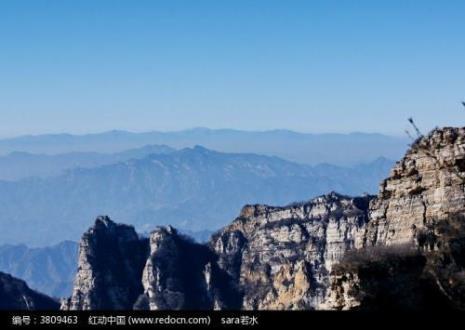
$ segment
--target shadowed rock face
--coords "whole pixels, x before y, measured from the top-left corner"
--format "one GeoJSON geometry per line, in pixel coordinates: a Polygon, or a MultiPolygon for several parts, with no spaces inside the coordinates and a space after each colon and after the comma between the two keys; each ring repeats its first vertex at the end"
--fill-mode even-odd
{"type": "Polygon", "coordinates": [[[76,277],[72,297],[62,303],[62,309],[76,310],[131,309],[136,299],[143,291],[141,282],[142,272],[147,256],[147,250],[148,244],[147,240],[139,238],[133,227],[112,222],[108,217],[98,217],[94,226],[85,233],[81,240],[79,250],[79,265],[76,277]]]}
{"type": "Polygon", "coordinates": [[[154,310],[191,308],[206,309],[210,308],[212,304],[208,284],[208,277],[211,271],[207,266],[213,260],[210,251],[196,244],[180,238],[172,227],[160,228],[150,234],[150,255],[146,263],[143,273],[142,281],[144,288],[144,295],[141,299],[145,299],[147,303],[145,308],[154,310]]]}
{"type": "Polygon", "coordinates": [[[25,282],[4,273],[0,272],[0,310],[59,310],[59,303],[51,298],[30,289],[25,282]]]}
{"type": "Polygon", "coordinates": [[[171,227],[159,228],[152,233],[149,240],[139,238],[132,227],[114,224],[108,218],[98,219],[94,227],[85,234],[81,243],[80,262],[73,295],[62,307],[73,309],[269,309],[273,310],[308,309],[362,309],[391,306],[407,309],[411,304],[427,310],[434,301],[446,306],[460,306],[456,303],[465,292],[464,232],[463,220],[448,222],[453,214],[464,214],[465,202],[464,186],[465,166],[465,128],[446,128],[435,131],[415,143],[406,155],[393,169],[390,177],[382,183],[379,195],[353,198],[333,193],[316,198],[308,202],[279,207],[260,205],[247,205],[232,223],[214,235],[206,245],[197,244],[181,236],[171,227]],[[350,260],[346,256],[356,252],[365,253],[368,257],[350,260]],[[386,253],[376,254],[377,249],[386,249],[386,253]]]}
{"type": "Polygon", "coordinates": [[[62,302],[61,308],[65,310],[121,310],[140,309],[163,310],[231,308],[238,293],[223,283],[229,283],[228,275],[217,266],[217,256],[205,245],[199,244],[187,237],[181,235],[172,227],[159,227],[151,233],[149,239],[139,238],[133,227],[115,223],[107,217],[99,217],[92,228],[84,234],[80,244],[79,265],[72,296],[62,302]]]}

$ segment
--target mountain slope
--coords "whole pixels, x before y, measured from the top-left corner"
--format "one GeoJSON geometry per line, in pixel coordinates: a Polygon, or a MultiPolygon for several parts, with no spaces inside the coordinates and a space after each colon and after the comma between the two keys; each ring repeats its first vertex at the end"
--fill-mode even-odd
{"type": "Polygon", "coordinates": [[[60,306],[58,302],[40,293],[34,291],[29,288],[25,282],[15,278],[10,275],[0,272],[0,310],[58,310],[60,306]]]}
{"type": "Polygon", "coordinates": [[[384,170],[380,170],[380,161],[375,162],[372,171],[370,165],[353,168],[343,168],[326,165],[315,167],[290,162],[274,157],[260,156],[252,154],[228,154],[211,151],[202,147],[195,147],[165,154],[153,154],[148,157],[90,169],[75,169],[57,177],[41,179],[34,178],[13,182],[0,182],[0,223],[4,228],[0,234],[0,240],[5,243],[26,243],[30,245],[44,245],[64,240],[75,240],[87,226],[88,219],[98,214],[106,214],[134,225],[142,232],[158,224],[171,224],[186,230],[212,230],[220,227],[233,217],[237,209],[250,201],[273,204],[283,204],[306,199],[334,190],[349,194],[358,194],[375,191],[380,179],[390,166],[390,161],[381,161],[384,170]]]}
{"type": "Polygon", "coordinates": [[[76,265],[78,251],[78,246],[76,242],[66,241],[53,246],[42,248],[29,248],[24,245],[4,245],[0,246],[0,271],[10,274],[27,282],[30,287],[34,289],[54,297],[63,297],[68,296],[71,292],[76,265]]]}

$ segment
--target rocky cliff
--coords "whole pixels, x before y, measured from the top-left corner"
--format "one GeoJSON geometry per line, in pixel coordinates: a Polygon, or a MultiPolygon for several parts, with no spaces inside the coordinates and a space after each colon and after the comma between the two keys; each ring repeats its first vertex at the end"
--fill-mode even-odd
{"type": "Polygon", "coordinates": [[[132,309],[133,305],[139,294],[143,290],[141,281],[142,275],[142,269],[148,254],[146,240],[140,239],[133,227],[112,222],[108,217],[100,217],[95,221],[95,225],[84,234],[80,242],[79,251],[78,269],[71,298],[62,302],[62,309],[79,310],[114,309],[132,309]]]}
{"type": "Polygon", "coordinates": [[[396,164],[389,178],[383,182],[378,196],[348,197],[333,193],[302,203],[281,207],[250,205],[243,208],[238,218],[213,236],[206,246],[197,244],[180,235],[171,227],[159,228],[152,233],[149,240],[139,238],[132,227],[115,224],[108,219],[98,219],[94,227],[85,234],[81,243],[79,269],[73,295],[62,307],[72,309],[124,309],[128,308],[151,309],[365,309],[369,306],[390,308],[414,306],[423,309],[435,303],[460,309],[459,297],[465,293],[465,262],[464,221],[460,220],[465,208],[464,180],[465,174],[465,129],[446,128],[437,130],[415,142],[404,158],[396,164]]]}
{"type": "Polygon", "coordinates": [[[348,253],[330,275],[331,284],[328,298],[324,307],[331,309],[464,309],[465,305],[465,256],[465,128],[445,128],[433,130],[429,135],[415,142],[402,160],[393,168],[389,177],[382,182],[379,195],[370,204],[369,217],[362,249],[348,253]]]}
{"type": "Polygon", "coordinates": [[[415,142],[402,160],[392,169],[390,177],[383,181],[378,197],[373,201],[370,207],[370,223],[367,229],[367,239],[370,244],[393,244],[406,243],[428,231],[433,230],[436,222],[453,214],[465,212],[465,195],[464,191],[465,175],[465,128],[445,128],[433,130],[428,136],[422,138],[415,142]]]}
{"type": "Polygon", "coordinates": [[[59,306],[59,303],[53,299],[47,296],[30,289],[24,281],[15,278],[10,275],[0,272],[0,310],[58,310],[59,306]]]}
{"type": "Polygon", "coordinates": [[[210,245],[219,257],[218,263],[221,268],[228,272],[243,293],[241,309],[315,309],[324,301],[328,285],[328,275],[335,263],[339,261],[346,251],[362,246],[365,227],[368,220],[368,208],[370,197],[351,198],[332,193],[309,202],[283,207],[272,207],[261,205],[246,206],[235,221],[212,238],[210,245]]]}

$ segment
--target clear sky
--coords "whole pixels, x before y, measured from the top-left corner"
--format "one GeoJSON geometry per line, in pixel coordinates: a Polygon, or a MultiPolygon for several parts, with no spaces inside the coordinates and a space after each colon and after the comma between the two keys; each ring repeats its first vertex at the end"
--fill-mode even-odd
{"type": "Polygon", "coordinates": [[[465,1],[391,0],[382,1],[214,0],[157,1],[81,0],[0,0],[0,136],[57,132],[83,133],[119,129],[138,131],[151,130],[175,130],[193,127],[228,128],[255,130],[282,128],[308,132],[346,132],[357,131],[378,132],[401,135],[407,125],[407,118],[412,115],[423,130],[442,125],[465,125],[465,109],[459,103],[465,96],[465,1]]]}

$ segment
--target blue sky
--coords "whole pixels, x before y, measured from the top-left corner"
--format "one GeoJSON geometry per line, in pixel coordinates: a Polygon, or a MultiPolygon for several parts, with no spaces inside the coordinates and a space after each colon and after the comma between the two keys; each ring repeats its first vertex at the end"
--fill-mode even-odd
{"type": "Polygon", "coordinates": [[[393,0],[386,1],[210,0],[123,1],[115,0],[72,1],[62,0],[1,0],[0,8],[0,136],[57,132],[83,133],[119,129],[138,131],[151,130],[175,130],[193,127],[232,128],[255,130],[282,128],[308,132],[340,132],[363,131],[401,135],[407,126],[407,118],[412,115],[423,130],[442,125],[465,125],[465,111],[459,103],[465,96],[465,1],[423,1],[393,0]]]}

